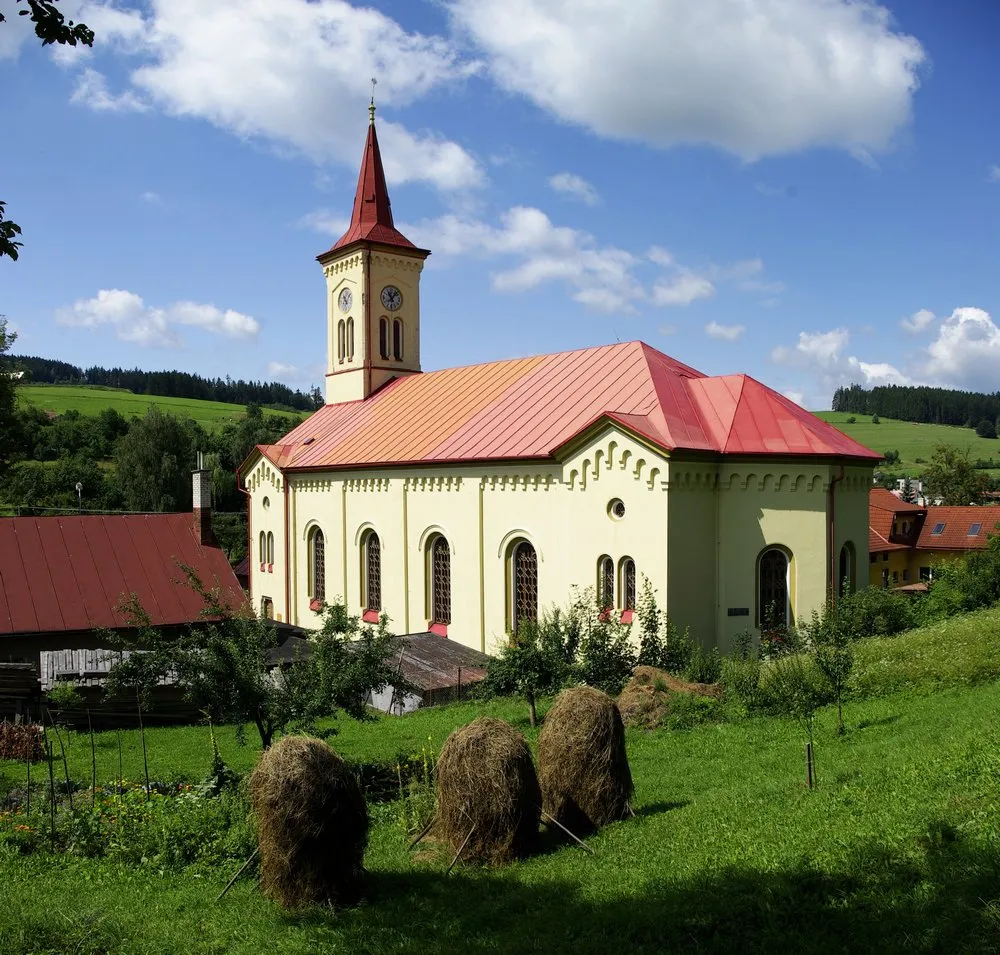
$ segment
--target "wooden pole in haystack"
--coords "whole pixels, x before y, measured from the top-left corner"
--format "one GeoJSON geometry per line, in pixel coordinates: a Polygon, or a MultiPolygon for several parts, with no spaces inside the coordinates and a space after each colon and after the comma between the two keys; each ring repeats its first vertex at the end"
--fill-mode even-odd
{"type": "Polygon", "coordinates": [[[215,901],[217,902],[221,900],[244,872],[252,863],[257,857],[260,851],[258,846],[231,879],[217,897],[215,901]]]}
{"type": "Polygon", "coordinates": [[[559,828],[567,835],[592,855],[596,854],[594,849],[587,844],[572,832],[568,828],[547,812],[541,809],[541,815],[559,828]]]}

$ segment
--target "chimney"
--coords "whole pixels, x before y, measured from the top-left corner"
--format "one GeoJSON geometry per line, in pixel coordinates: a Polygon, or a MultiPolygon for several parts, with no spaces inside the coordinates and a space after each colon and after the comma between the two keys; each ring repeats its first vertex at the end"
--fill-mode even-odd
{"type": "Polygon", "coordinates": [[[203,467],[203,454],[199,451],[197,457],[197,468],[192,475],[194,529],[200,544],[205,545],[215,545],[217,542],[213,533],[211,523],[212,512],[211,485],[211,472],[203,467]]]}

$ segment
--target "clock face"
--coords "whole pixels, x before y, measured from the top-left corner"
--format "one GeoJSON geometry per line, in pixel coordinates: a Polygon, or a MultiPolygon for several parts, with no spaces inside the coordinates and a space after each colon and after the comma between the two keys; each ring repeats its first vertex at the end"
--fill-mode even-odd
{"type": "Polygon", "coordinates": [[[383,288],[381,295],[381,301],[383,305],[387,310],[392,311],[398,310],[402,303],[402,298],[400,290],[394,286],[390,285],[383,288]]]}
{"type": "Polygon", "coordinates": [[[352,291],[348,288],[344,288],[339,295],[339,306],[342,311],[346,312],[351,308],[352,300],[352,291]]]}

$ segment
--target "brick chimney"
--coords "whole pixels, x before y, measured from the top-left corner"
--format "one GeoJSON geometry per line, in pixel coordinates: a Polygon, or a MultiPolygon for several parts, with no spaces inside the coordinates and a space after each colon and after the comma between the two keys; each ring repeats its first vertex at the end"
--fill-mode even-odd
{"type": "Polygon", "coordinates": [[[215,545],[217,542],[211,527],[212,507],[211,486],[211,472],[203,467],[203,460],[202,453],[198,451],[198,467],[192,474],[194,530],[199,541],[202,545],[215,545]]]}

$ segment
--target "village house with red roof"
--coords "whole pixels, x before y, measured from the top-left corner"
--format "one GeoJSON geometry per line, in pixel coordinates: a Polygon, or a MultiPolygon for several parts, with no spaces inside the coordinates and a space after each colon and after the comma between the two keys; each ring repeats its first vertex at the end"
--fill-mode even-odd
{"type": "Polygon", "coordinates": [[[869,585],[913,591],[926,590],[937,563],[965,556],[971,551],[985,549],[990,536],[1000,533],[1000,506],[925,506],[905,502],[885,488],[873,488],[870,493],[869,540],[869,585]]]}
{"type": "Polygon", "coordinates": [[[239,469],[240,483],[249,496],[251,598],[263,613],[303,627],[319,627],[322,603],[340,597],[367,621],[387,612],[397,633],[429,631],[487,652],[495,649],[526,620],[570,599],[573,587],[594,587],[603,606],[630,622],[645,577],[674,621],[707,646],[729,647],[739,633],[757,628],[770,608],[789,621],[822,607],[832,586],[857,581],[868,561],[868,493],[879,456],[746,374],[709,377],[639,341],[428,372],[420,366],[420,279],[428,250],[417,248],[395,228],[381,161],[373,106],[350,225],[341,239],[318,257],[326,279],[326,405],[274,445],[257,447],[239,469]]]}

